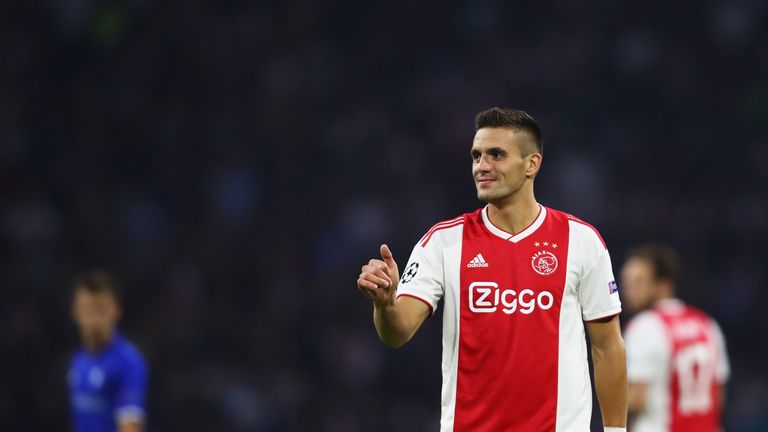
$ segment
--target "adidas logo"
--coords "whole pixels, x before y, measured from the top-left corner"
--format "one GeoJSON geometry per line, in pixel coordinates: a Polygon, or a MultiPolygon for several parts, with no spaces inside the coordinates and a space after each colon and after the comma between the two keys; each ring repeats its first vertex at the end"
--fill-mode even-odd
{"type": "Polygon", "coordinates": [[[480,253],[472,259],[467,265],[468,268],[481,267],[489,267],[489,265],[485,260],[482,255],[480,253]]]}

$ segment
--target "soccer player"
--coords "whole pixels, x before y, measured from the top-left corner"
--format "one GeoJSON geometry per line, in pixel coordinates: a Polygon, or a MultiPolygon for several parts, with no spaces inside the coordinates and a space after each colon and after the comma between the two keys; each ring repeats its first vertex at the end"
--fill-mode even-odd
{"type": "Polygon", "coordinates": [[[629,387],[629,409],[632,416],[632,432],[714,432],[720,430],[720,416],[725,394],[725,386],[729,373],[729,365],[722,333],[715,321],[703,312],[687,305],[675,297],[679,271],[679,259],[672,249],[659,245],[646,245],[630,251],[621,273],[622,288],[628,311],[638,314],[629,322],[625,333],[629,387]]]}
{"type": "Polygon", "coordinates": [[[116,327],[121,314],[116,282],[109,274],[99,271],[84,274],[75,281],[72,314],[79,330],[82,346],[72,357],[68,377],[75,432],[138,432],[142,430],[145,414],[144,404],[147,381],[146,364],[137,348],[117,332],[116,327]]]}
{"type": "Polygon", "coordinates": [[[525,431],[582,432],[590,429],[592,402],[584,327],[590,336],[594,365],[595,384],[606,432],[626,430],[626,373],[625,356],[618,318],[621,308],[607,247],[594,227],[568,214],[540,205],[534,197],[534,180],[542,164],[542,136],[537,122],[524,111],[495,108],[479,113],[475,119],[476,132],[470,153],[478,199],[487,203],[484,208],[434,225],[416,244],[400,280],[397,265],[387,244],[380,247],[381,259],[372,259],[363,267],[356,284],[374,304],[373,319],[380,340],[394,348],[407,343],[443,299],[443,330],[441,432],[473,432],[525,431]]]}

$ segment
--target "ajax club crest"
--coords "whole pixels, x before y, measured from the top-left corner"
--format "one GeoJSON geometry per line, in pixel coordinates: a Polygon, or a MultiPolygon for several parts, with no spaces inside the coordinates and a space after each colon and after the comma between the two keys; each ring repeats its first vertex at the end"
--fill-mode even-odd
{"type": "Polygon", "coordinates": [[[546,276],[556,272],[558,265],[558,261],[556,256],[551,252],[545,250],[541,250],[533,254],[531,261],[532,268],[538,274],[546,276]]]}

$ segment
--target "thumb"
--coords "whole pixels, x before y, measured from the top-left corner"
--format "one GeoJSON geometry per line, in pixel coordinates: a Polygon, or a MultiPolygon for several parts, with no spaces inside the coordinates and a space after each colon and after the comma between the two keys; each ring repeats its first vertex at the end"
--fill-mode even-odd
{"type": "Polygon", "coordinates": [[[397,266],[395,262],[392,254],[390,250],[386,244],[382,244],[380,248],[381,257],[385,262],[390,269],[397,270],[397,266]]]}

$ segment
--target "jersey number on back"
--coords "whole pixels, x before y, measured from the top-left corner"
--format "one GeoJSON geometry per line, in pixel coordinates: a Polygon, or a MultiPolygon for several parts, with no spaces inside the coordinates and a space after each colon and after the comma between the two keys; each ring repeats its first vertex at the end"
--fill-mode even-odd
{"type": "Polygon", "coordinates": [[[678,405],[680,413],[686,415],[704,413],[712,408],[712,387],[714,379],[714,361],[712,353],[707,344],[702,342],[691,345],[681,349],[677,354],[675,362],[675,367],[679,380],[679,394],[678,405]]]}

